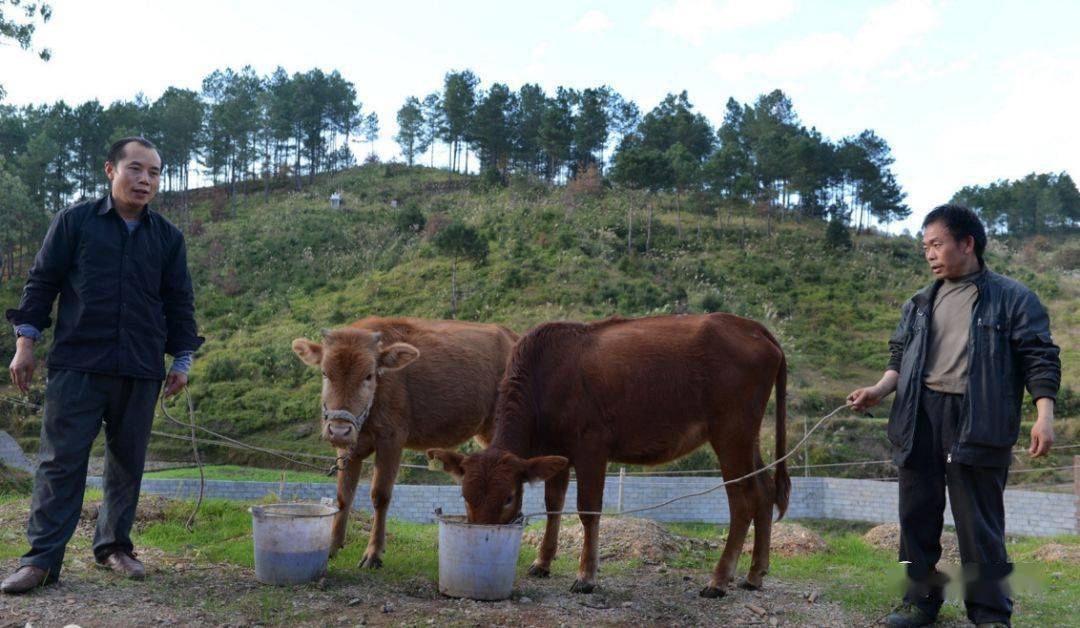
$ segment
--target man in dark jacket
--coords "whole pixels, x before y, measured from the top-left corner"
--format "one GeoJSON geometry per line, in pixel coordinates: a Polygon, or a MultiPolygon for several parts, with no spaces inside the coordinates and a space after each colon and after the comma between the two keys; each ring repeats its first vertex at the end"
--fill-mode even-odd
{"type": "Polygon", "coordinates": [[[155,404],[163,378],[167,396],[186,386],[191,357],[203,342],[196,330],[192,289],[182,232],[148,207],[159,187],[161,159],[154,145],[142,138],[125,138],[111,145],[104,170],[111,183],[111,194],[99,200],[81,203],[56,213],[32,267],[19,307],[6,313],[17,334],[17,349],[9,370],[14,384],[25,392],[35,369],[34,346],[48,326],[54,301],[59,296],[57,323],[49,355],[39,459],[27,532],[30,549],[21,560],[19,569],[0,584],[3,593],[21,593],[58,579],[67,543],[80,517],[90,447],[105,421],[106,445],[102,504],[98,513],[93,549],[98,564],[130,578],[141,579],[146,570],[135,557],[129,534],[134,519],[155,404]],[[175,357],[169,374],[165,373],[163,356],[168,353],[175,357]]]}
{"type": "Polygon", "coordinates": [[[1030,456],[1044,456],[1052,445],[1054,405],[1060,382],[1059,350],[1051,338],[1048,315],[1036,295],[1020,283],[987,270],[982,257],[987,241],[983,225],[971,209],[947,204],[933,210],[924,220],[923,250],[936,281],[903,304],[900,323],[889,342],[891,355],[887,371],[876,385],[856,390],[847,398],[858,411],[872,406],[896,390],[887,430],[899,471],[900,561],[907,563],[909,588],[902,605],[886,619],[887,625],[897,627],[930,625],[935,620],[943,600],[944,576],[937,571],[947,489],[956,527],[965,585],[965,604],[969,618],[980,626],[1008,626],[1013,606],[1003,584],[1012,567],[1005,550],[1003,493],[1013,448],[1018,439],[1024,386],[1030,393],[1039,415],[1031,433],[1030,456]]]}

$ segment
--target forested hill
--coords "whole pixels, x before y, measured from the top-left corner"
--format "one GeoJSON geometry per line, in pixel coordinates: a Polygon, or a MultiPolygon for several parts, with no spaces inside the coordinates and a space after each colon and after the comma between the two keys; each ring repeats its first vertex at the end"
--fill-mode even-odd
{"type": "MultiPolygon", "coordinates": [[[[187,232],[201,331],[208,339],[193,368],[191,388],[203,423],[237,436],[259,438],[322,451],[312,428],[318,412],[319,376],[291,353],[291,340],[370,315],[406,315],[500,322],[520,331],[550,319],[592,320],[608,316],[725,311],[759,320],[775,331],[789,355],[792,410],[797,417],[834,406],[854,387],[874,382],[887,361],[886,339],[897,322],[899,305],[929,278],[917,241],[910,237],[858,233],[793,213],[767,218],[756,211],[697,197],[610,189],[599,179],[582,177],[561,188],[526,177],[512,178],[507,186],[485,186],[480,179],[424,168],[374,164],[320,177],[302,192],[292,191],[288,180],[269,192],[229,198],[225,187],[193,191],[189,210],[165,207],[164,212],[187,232]],[[340,190],[343,207],[331,210],[329,197],[340,190]]],[[[1080,247],[1074,240],[1038,238],[1014,243],[992,240],[988,264],[1032,287],[1050,307],[1055,337],[1064,350],[1066,385],[1059,414],[1075,413],[1080,322],[1080,247]]],[[[7,282],[0,293],[4,308],[14,305],[22,282],[7,282]]],[[[0,341],[0,360],[9,361],[13,342],[0,341]]]]}

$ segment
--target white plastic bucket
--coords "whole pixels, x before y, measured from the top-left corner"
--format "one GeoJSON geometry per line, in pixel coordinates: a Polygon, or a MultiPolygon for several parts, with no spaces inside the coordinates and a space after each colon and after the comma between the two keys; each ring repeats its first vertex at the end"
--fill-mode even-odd
{"type": "Polygon", "coordinates": [[[461,516],[439,516],[439,590],[443,595],[481,600],[502,600],[508,598],[512,591],[524,524],[521,520],[507,525],[487,525],[469,524],[461,516]]]}
{"type": "Polygon", "coordinates": [[[338,511],[337,507],[306,503],[281,503],[252,506],[255,565],[255,573],[258,581],[266,584],[279,585],[298,584],[314,580],[325,573],[330,549],[333,517],[338,511]]]}

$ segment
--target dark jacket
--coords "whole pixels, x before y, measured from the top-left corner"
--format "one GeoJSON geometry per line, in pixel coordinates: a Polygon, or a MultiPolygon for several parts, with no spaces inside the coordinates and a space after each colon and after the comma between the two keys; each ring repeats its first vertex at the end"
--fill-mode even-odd
{"type": "MultiPolygon", "coordinates": [[[[1036,295],[1021,283],[985,269],[973,280],[979,293],[973,309],[968,350],[969,373],[960,432],[948,455],[950,461],[969,465],[1008,466],[1019,433],[1024,386],[1035,400],[1043,397],[1056,398],[1060,382],[1059,348],[1052,341],[1047,313],[1036,295]]],[[[900,375],[888,425],[888,437],[894,448],[894,463],[903,466],[911,452],[930,329],[931,310],[937,290],[943,282],[939,280],[914,295],[902,308],[900,322],[889,342],[891,354],[888,369],[897,371],[900,375]]]]}
{"type": "Polygon", "coordinates": [[[59,295],[56,329],[47,362],[50,369],[62,369],[159,380],[164,378],[164,355],[197,350],[204,340],[196,334],[192,285],[186,262],[186,249],[182,233],[164,217],[148,208],[141,213],[141,223],[131,234],[114,208],[110,196],[68,207],[55,215],[33,265],[18,309],[8,310],[5,316],[14,325],[28,324],[42,331],[50,325],[53,303],[59,295]]]}

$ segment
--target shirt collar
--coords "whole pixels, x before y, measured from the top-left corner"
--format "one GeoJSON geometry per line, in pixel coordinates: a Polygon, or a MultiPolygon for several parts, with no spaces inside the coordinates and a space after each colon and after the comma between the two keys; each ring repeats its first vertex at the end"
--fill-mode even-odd
{"type": "MultiPolygon", "coordinates": [[[[99,204],[98,215],[104,215],[115,210],[114,201],[112,195],[110,194],[105,196],[99,204]]],[[[149,220],[150,208],[147,204],[143,209],[139,216],[140,222],[145,222],[149,220]]]]}
{"type": "Polygon", "coordinates": [[[966,283],[973,283],[985,271],[985,267],[981,265],[979,269],[967,275],[958,278],[950,279],[945,279],[944,283],[951,285],[966,283]]]}

